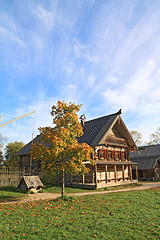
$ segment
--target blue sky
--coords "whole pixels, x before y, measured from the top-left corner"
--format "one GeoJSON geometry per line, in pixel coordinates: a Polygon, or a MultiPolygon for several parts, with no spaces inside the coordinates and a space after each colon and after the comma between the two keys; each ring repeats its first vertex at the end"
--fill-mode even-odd
{"type": "MultiPolygon", "coordinates": [[[[129,130],[136,130],[142,133],[144,142],[149,140],[149,135],[157,130],[160,125],[160,12],[160,0],[154,0],[56,0],[27,0],[23,1],[15,0],[0,0],[0,101],[1,105],[0,112],[2,119],[2,124],[22,115],[35,110],[34,137],[38,132],[38,127],[52,125],[51,108],[58,100],[70,101],[83,105],[79,114],[86,113],[87,120],[116,112],[121,108],[123,112],[122,117],[129,130]]],[[[8,138],[8,142],[16,141],[22,141],[26,143],[31,140],[33,130],[34,114],[0,128],[1,133],[8,138]]]]}

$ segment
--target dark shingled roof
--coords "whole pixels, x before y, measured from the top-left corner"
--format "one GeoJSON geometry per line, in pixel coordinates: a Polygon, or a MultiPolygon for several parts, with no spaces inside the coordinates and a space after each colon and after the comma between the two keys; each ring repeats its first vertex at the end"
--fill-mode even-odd
{"type": "MultiPolygon", "coordinates": [[[[79,143],[86,143],[92,147],[98,145],[100,141],[106,133],[110,128],[114,121],[116,120],[117,116],[121,114],[121,111],[118,111],[117,113],[109,115],[95,119],[88,121],[86,121],[83,128],[83,132],[84,132],[83,136],[79,137],[78,140],[79,143]]],[[[25,155],[29,154],[31,149],[32,143],[32,141],[31,141],[21,149],[16,155],[25,155]]],[[[41,139],[41,137],[39,134],[33,141],[33,143],[40,143],[41,139]]]]}
{"type": "Polygon", "coordinates": [[[147,157],[145,158],[150,157],[148,158],[152,157],[156,157],[160,156],[160,144],[156,144],[158,145],[152,145],[139,147],[139,150],[137,151],[130,152],[130,156],[131,160],[133,158],[138,158],[147,157]]]}
{"type": "Polygon", "coordinates": [[[134,162],[139,164],[138,167],[139,170],[145,170],[149,169],[147,170],[151,169],[150,170],[155,168],[157,161],[159,161],[160,159],[158,158],[141,158],[137,159],[131,159],[133,163],[134,162]]]}
{"type": "Polygon", "coordinates": [[[140,150],[136,151],[130,152],[130,159],[131,161],[139,164],[138,168],[139,170],[154,169],[157,162],[158,161],[160,161],[160,144],[157,145],[143,146],[138,149],[140,150]],[[141,150],[142,149],[144,150],[141,150]]]}
{"type": "MultiPolygon", "coordinates": [[[[15,154],[16,155],[20,156],[21,155],[25,155],[29,154],[31,149],[32,143],[32,141],[31,141],[23,147],[20,151],[15,154]]],[[[37,136],[35,136],[37,137],[33,139],[33,143],[35,144],[36,143],[41,143],[41,136],[39,135],[37,136]]]]}
{"type": "Polygon", "coordinates": [[[102,117],[88,121],[85,122],[83,129],[84,134],[78,140],[79,143],[86,143],[91,146],[95,146],[99,144],[100,140],[102,139],[105,134],[109,129],[119,114],[119,112],[114,114],[102,117]]]}

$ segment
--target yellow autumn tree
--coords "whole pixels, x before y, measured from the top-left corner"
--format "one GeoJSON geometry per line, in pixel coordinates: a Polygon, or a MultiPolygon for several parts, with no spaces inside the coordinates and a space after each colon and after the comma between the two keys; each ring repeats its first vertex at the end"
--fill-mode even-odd
{"type": "Polygon", "coordinates": [[[62,173],[62,197],[64,194],[64,188],[65,184],[64,173],[70,173],[75,175],[80,174],[88,173],[89,169],[85,166],[84,162],[89,161],[93,164],[93,160],[91,156],[93,150],[88,144],[84,143],[79,144],[77,138],[83,135],[83,131],[80,123],[79,122],[77,113],[80,109],[82,105],[77,105],[71,102],[68,104],[64,102],[58,101],[57,105],[53,105],[52,108],[51,114],[53,117],[53,122],[54,126],[52,128],[50,127],[39,128],[41,137],[41,144],[37,144],[33,146],[32,153],[33,159],[37,159],[41,161],[41,166],[47,174],[57,174],[62,173]]]}

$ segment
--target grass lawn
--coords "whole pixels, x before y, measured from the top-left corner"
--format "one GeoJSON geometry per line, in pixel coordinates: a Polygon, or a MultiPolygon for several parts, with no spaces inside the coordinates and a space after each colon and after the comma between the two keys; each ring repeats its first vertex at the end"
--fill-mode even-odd
{"type": "Polygon", "coordinates": [[[97,239],[128,240],[133,239],[137,240],[148,239],[160,239],[160,189],[151,190],[117,193],[110,193],[102,195],[98,195],[86,196],[77,198],[73,197],[55,200],[53,201],[40,201],[9,205],[0,205],[0,239],[28,239],[39,240],[64,239],[87,240],[96,238],[97,239]]]}
{"type": "MultiPolygon", "coordinates": [[[[99,189],[95,190],[97,189],[89,189],[91,190],[85,189],[75,188],[65,187],[65,192],[66,194],[71,193],[85,192],[92,191],[90,192],[95,191],[103,191],[116,190],[130,188],[140,186],[143,184],[139,183],[137,184],[133,184],[121,186],[108,187],[99,189]]],[[[61,193],[61,187],[57,186],[49,186],[45,188],[41,191],[43,192],[56,193],[61,193]]]]}
{"type": "MultiPolygon", "coordinates": [[[[11,186],[9,187],[0,187],[0,202],[8,202],[17,200],[22,198],[25,197],[28,192],[26,192],[16,188],[16,187],[11,186]]],[[[116,190],[120,189],[133,187],[141,185],[142,184],[132,184],[134,185],[120,186],[107,188],[95,190],[96,189],[90,190],[85,189],[87,190],[77,188],[73,188],[65,187],[65,192],[66,194],[71,193],[85,192],[92,191],[112,190],[116,190]]],[[[61,193],[61,187],[56,186],[52,187],[53,186],[48,186],[39,192],[41,192],[46,193],[44,192],[53,193],[61,193]]]]}

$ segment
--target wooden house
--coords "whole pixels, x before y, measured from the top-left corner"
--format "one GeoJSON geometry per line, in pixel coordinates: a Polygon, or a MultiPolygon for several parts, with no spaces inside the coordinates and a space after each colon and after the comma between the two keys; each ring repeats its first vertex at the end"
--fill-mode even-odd
{"type": "MultiPolygon", "coordinates": [[[[138,164],[129,160],[129,151],[137,150],[137,148],[130,134],[121,117],[121,110],[116,113],[102,117],[87,121],[85,121],[85,116],[81,117],[81,122],[83,129],[84,135],[77,139],[79,143],[86,143],[90,145],[94,150],[96,154],[96,165],[91,167],[90,162],[85,162],[86,166],[90,168],[89,174],[77,175],[65,174],[65,181],[67,186],[89,188],[98,188],[110,186],[119,185],[129,184],[137,182],[138,174],[138,164]],[[136,172],[135,180],[132,175],[132,166],[135,166],[136,172]]],[[[40,163],[31,160],[30,153],[32,142],[31,142],[25,146],[17,153],[20,157],[20,164],[22,169],[29,169],[32,161],[32,170],[37,171],[40,169],[40,163]]],[[[33,142],[40,142],[42,136],[37,136],[33,142]]]]}
{"type": "MultiPolygon", "coordinates": [[[[141,180],[149,180],[160,179],[160,144],[156,144],[158,145],[143,146],[141,147],[136,151],[130,153],[130,157],[131,161],[136,163],[139,164],[138,167],[138,179],[141,180]]],[[[135,168],[133,168],[133,177],[135,174],[135,168]]]]}
{"type": "Polygon", "coordinates": [[[39,135],[37,135],[34,139],[24,146],[20,151],[15,154],[16,155],[20,156],[20,168],[24,173],[26,175],[31,175],[29,174],[36,175],[40,175],[41,169],[40,165],[40,161],[33,160],[31,154],[30,156],[31,147],[32,149],[32,144],[41,143],[41,136],[39,135]]]}
{"type": "Polygon", "coordinates": [[[137,181],[138,175],[138,164],[134,163],[129,160],[129,151],[133,151],[137,149],[137,148],[130,134],[121,117],[121,110],[117,112],[117,113],[98,118],[85,122],[84,116],[81,122],[83,126],[83,130],[84,134],[78,140],[80,144],[84,142],[90,145],[94,150],[96,154],[96,164],[94,167],[89,164],[91,163],[85,163],[91,170],[89,174],[79,175],[74,176],[70,174],[66,174],[66,185],[69,186],[81,187],[82,186],[88,188],[98,188],[117,185],[130,184],[137,181]],[[133,181],[132,174],[132,166],[135,166],[136,171],[137,175],[133,181]]]}

